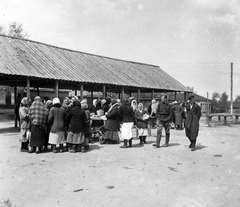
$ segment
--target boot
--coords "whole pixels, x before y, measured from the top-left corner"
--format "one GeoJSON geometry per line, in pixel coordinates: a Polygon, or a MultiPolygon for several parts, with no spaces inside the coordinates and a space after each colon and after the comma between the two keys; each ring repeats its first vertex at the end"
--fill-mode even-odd
{"type": "Polygon", "coordinates": [[[28,153],[32,153],[35,152],[36,148],[37,147],[31,147],[30,145],[29,149],[30,148],[28,152],[28,153]]]}
{"type": "Polygon", "coordinates": [[[20,151],[23,152],[28,152],[28,142],[21,142],[21,146],[20,151]]]}
{"type": "Polygon", "coordinates": [[[192,143],[193,145],[192,140],[190,140],[191,144],[190,142],[189,148],[192,148],[192,143]]]}
{"type": "Polygon", "coordinates": [[[70,144],[70,147],[69,152],[71,153],[75,153],[76,151],[76,145],[72,144],[70,144]]]}
{"type": "Polygon", "coordinates": [[[132,147],[132,139],[133,138],[129,139],[129,147],[132,147]]]}
{"type": "Polygon", "coordinates": [[[90,148],[89,144],[85,144],[85,151],[91,150],[90,149],[90,148]]]}
{"type": "Polygon", "coordinates": [[[196,139],[192,141],[192,144],[191,151],[195,151],[196,139]]]}
{"type": "Polygon", "coordinates": [[[159,134],[157,134],[156,142],[157,143],[152,145],[155,146],[158,148],[160,148],[161,135],[159,134]]]}
{"type": "Polygon", "coordinates": [[[41,147],[36,147],[36,152],[34,153],[39,154],[41,151],[41,147]]]}
{"type": "Polygon", "coordinates": [[[143,137],[141,136],[139,136],[140,141],[139,145],[143,145],[143,137]]]}
{"type": "Polygon", "coordinates": [[[164,143],[163,147],[168,147],[169,145],[170,133],[167,133],[166,136],[165,145],[164,143]]]}
{"type": "Polygon", "coordinates": [[[82,144],[81,148],[81,152],[84,153],[86,152],[85,148],[85,144],[82,144]]]}
{"type": "Polygon", "coordinates": [[[60,144],[60,148],[59,152],[62,153],[64,152],[64,149],[63,144],[60,144]]]}
{"type": "Polygon", "coordinates": [[[121,148],[128,148],[127,144],[128,140],[124,139],[124,145],[122,146],[119,147],[121,148]]]}
{"type": "Polygon", "coordinates": [[[58,153],[58,151],[56,145],[53,145],[53,153],[58,153]]]}
{"type": "Polygon", "coordinates": [[[147,144],[146,140],[146,136],[143,136],[143,143],[146,144],[147,144]]]}

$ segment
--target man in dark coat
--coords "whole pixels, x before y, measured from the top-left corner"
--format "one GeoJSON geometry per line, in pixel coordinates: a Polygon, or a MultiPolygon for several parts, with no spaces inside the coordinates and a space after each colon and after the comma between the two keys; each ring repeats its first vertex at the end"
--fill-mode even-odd
{"type": "Polygon", "coordinates": [[[172,111],[172,106],[168,103],[166,94],[164,94],[161,96],[161,100],[158,105],[157,110],[157,135],[156,144],[153,144],[154,147],[155,145],[158,149],[160,147],[160,143],[162,135],[162,131],[164,127],[165,130],[166,136],[165,145],[164,143],[163,147],[168,147],[170,138],[170,131],[172,119],[173,114],[172,111]]]}
{"type": "Polygon", "coordinates": [[[185,129],[186,135],[190,141],[191,145],[190,143],[189,148],[191,148],[191,151],[195,151],[196,140],[198,135],[199,127],[199,121],[201,117],[201,107],[197,104],[195,102],[194,95],[190,95],[190,96],[188,99],[189,101],[187,105],[186,106],[187,112],[186,125],[185,129]]]}

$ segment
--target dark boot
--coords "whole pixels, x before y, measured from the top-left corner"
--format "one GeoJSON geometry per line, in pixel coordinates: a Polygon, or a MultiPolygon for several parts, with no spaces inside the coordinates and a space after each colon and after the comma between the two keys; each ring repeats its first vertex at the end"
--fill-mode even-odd
{"type": "Polygon", "coordinates": [[[143,137],[141,136],[139,136],[140,141],[139,145],[143,145],[143,137]]]}
{"type": "Polygon", "coordinates": [[[29,149],[28,153],[32,153],[36,151],[36,147],[30,147],[30,151],[29,149]]]}
{"type": "Polygon", "coordinates": [[[71,153],[75,153],[76,151],[76,145],[72,144],[71,145],[69,151],[71,153]]]}
{"type": "Polygon", "coordinates": [[[165,144],[164,143],[163,147],[168,147],[169,146],[170,134],[171,133],[167,133],[166,135],[165,144]]]}
{"type": "Polygon", "coordinates": [[[196,147],[195,149],[196,141],[196,139],[192,141],[192,144],[191,151],[195,151],[196,147]]]}
{"type": "Polygon", "coordinates": [[[53,147],[53,153],[58,153],[58,151],[56,145],[52,145],[53,147]]]}
{"type": "Polygon", "coordinates": [[[21,149],[20,147],[21,152],[28,152],[28,142],[21,142],[21,149]]]}
{"type": "Polygon", "coordinates": [[[128,148],[127,144],[128,140],[124,139],[124,145],[122,146],[119,147],[121,148],[128,148]]]}
{"type": "Polygon", "coordinates": [[[190,140],[191,144],[190,142],[189,148],[192,148],[192,143],[193,145],[192,140],[190,140]]]}
{"type": "Polygon", "coordinates": [[[64,149],[63,144],[60,144],[59,152],[62,153],[64,152],[64,149]]]}
{"type": "Polygon", "coordinates": [[[85,148],[85,144],[82,144],[81,147],[81,152],[84,153],[86,152],[85,148]]]}
{"type": "Polygon", "coordinates": [[[143,136],[143,143],[146,144],[147,144],[146,140],[146,136],[143,136]]]}
{"type": "Polygon", "coordinates": [[[132,147],[132,139],[133,138],[129,139],[129,147],[132,147]]]}
{"type": "Polygon", "coordinates": [[[156,142],[157,143],[152,145],[155,146],[158,148],[160,148],[161,135],[159,134],[157,134],[156,142]]]}

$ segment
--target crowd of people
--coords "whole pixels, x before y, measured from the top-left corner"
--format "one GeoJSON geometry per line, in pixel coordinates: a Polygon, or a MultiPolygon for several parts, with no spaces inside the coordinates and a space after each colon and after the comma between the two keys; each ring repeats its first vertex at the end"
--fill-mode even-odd
{"type": "Polygon", "coordinates": [[[90,149],[89,143],[92,136],[92,127],[103,125],[105,131],[102,144],[113,143],[120,143],[120,135],[123,141],[121,148],[125,148],[132,147],[132,138],[133,140],[132,130],[135,126],[137,130],[137,136],[140,140],[139,144],[143,145],[147,143],[147,137],[151,136],[151,129],[157,127],[157,134],[155,146],[159,149],[162,135],[163,128],[166,135],[164,147],[168,147],[170,139],[170,130],[173,126],[172,122],[177,129],[181,129],[185,126],[186,135],[190,141],[190,148],[194,152],[199,128],[199,120],[201,116],[201,107],[194,102],[194,94],[190,96],[186,104],[181,104],[177,102],[170,104],[167,99],[167,95],[163,94],[160,101],[153,99],[149,106],[145,109],[142,103],[138,103],[133,97],[122,101],[118,99],[114,99],[107,98],[100,101],[93,99],[93,104],[89,106],[86,99],[81,100],[76,96],[63,98],[62,104],[57,97],[52,100],[44,101],[37,95],[32,103],[27,97],[22,98],[19,110],[20,124],[20,139],[22,152],[36,153],[51,150],[55,153],[61,153],[65,151],[73,152],[85,152],[90,149]],[[93,122],[95,116],[100,118],[93,122]]]}

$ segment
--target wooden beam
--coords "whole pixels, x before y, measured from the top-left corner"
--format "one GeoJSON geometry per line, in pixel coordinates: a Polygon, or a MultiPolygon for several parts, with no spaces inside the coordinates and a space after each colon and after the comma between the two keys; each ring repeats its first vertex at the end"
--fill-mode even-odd
{"type": "Polygon", "coordinates": [[[103,88],[103,99],[106,99],[106,85],[104,83],[103,88]]]}
{"type": "Polygon", "coordinates": [[[138,104],[140,102],[140,98],[141,92],[139,87],[137,90],[137,98],[138,104]]]}
{"type": "Polygon", "coordinates": [[[121,90],[121,99],[123,102],[124,98],[124,87],[122,87],[121,90]]]}
{"type": "Polygon", "coordinates": [[[84,84],[81,84],[80,88],[81,86],[80,91],[80,97],[82,101],[83,99],[83,94],[84,88],[84,84]]]}
{"type": "Polygon", "coordinates": [[[188,93],[184,92],[184,102],[188,101],[187,100],[187,94],[188,93]]]}
{"type": "Polygon", "coordinates": [[[27,77],[27,96],[30,100],[31,97],[30,96],[30,79],[31,78],[27,77]]]}
{"type": "Polygon", "coordinates": [[[151,95],[151,99],[154,99],[154,90],[152,90],[151,95]]]}
{"type": "MultiPolygon", "coordinates": [[[[14,100],[15,110],[16,108],[18,103],[17,98],[17,87],[18,86],[14,85],[14,100]]],[[[17,125],[18,119],[17,121],[17,116],[15,116],[15,127],[19,126],[17,125]]],[[[18,114],[18,111],[17,112],[18,114]]]]}
{"type": "Polygon", "coordinates": [[[59,83],[57,79],[55,82],[55,97],[59,97],[59,83]]]}

